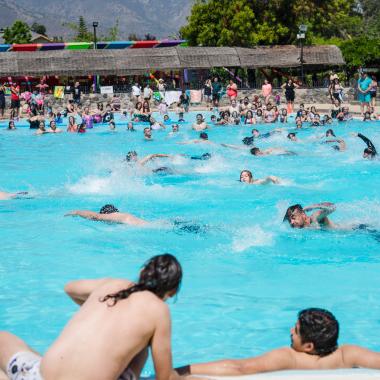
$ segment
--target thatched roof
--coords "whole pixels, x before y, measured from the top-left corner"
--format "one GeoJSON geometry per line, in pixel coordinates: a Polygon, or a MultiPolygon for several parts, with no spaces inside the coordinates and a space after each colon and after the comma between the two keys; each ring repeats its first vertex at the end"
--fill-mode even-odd
{"type": "MultiPolygon", "coordinates": [[[[70,50],[24,52],[9,52],[0,54],[0,76],[18,76],[67,75],[72,76],[93,75],[130,75],[149,72],[155,70],[198,69],[208,69],[214,67],[244,67],[249,68],[294,67],[300,66],[300,49],[291,45],[282,46],[247,48],[219,47],[172,47],[156,49],[91,50],[70,51],[70,50]]],[[[310,46],[304,48],[304,56],[305,66],[334,66],[343,65],[344,61],[341,52],[337,46],[310,46]]]]}

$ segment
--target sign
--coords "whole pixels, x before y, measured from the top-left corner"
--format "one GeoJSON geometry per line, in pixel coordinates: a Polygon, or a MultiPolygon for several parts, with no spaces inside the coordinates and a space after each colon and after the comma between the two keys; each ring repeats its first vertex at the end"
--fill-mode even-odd
{"type": "Polygon", "coordinates": [[[64,91],[65,87],[63,86],[55,86],[54,89],[54,97],[58,99],[63,99],[64,97],[64,91]]]}
{"type": "Polygon", "coordinates": [[[113,86],[101,86],[100,89],[100,93],[103,94],[113,94],[113,86]]]}

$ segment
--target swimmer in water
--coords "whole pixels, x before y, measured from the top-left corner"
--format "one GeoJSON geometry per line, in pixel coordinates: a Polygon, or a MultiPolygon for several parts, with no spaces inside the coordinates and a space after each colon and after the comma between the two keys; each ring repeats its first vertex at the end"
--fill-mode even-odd
{"type": "Polygon", "coordinates": [[[289,207],[286,212],[283,221],[288,221],[292,228],[321,228],[319,227],[335,228],[335,225],[326,217],[336,210],[336,206],[332,203],[328,202],[324,202],[308,206],[303,208],[300,204],[296,204],[289,207]],[[309,217],[306,212],[316,210],[309,217]]]}
{"type": "Polygon", "coordinates": [[[210,129],[210,128],[205,121],[202,114],[197,114],[196,117],[196,122],[192,124],[192,129],[196,131],[201,131],[206,129],[210,129]]]}
{"type": "MultiPolygon", "coordinates": [[[[78,216],[88,220],[99,221],[118,224],[128,224],[126,225],[145,227],[154,226],[154,222],[149,222],[128,213],[121,213],[113,204],[107,204],[101,208],[99,212],[95,212],[86,210],[75,210],[68,213],[64,216],[78,216]]],[[[182,233],[203,234],[208,230],[208,226],[180,220],[175,220],[170,224],[175,232],[180,234],[182,233]]]]}
{"type": "Polygon", "coordinates": [[[214,143],[208,140],[208,134],[205,132],[201,132],[199,136],[199,139],[196,139],[188,141],[182,142],[178,142],[177,144],[185,145],[190,144],[196,144],[203,143],[210,144],[214,144],[214,143]]]}
{"type": "Polygon", "coordinates": [[[363,158],[371,160],[372,159],[376,158],[377,154],[376,148],[375,147],[371,141],[365,136],[360,133],[351,133],[353,136],[361,138],[364,141],[367,146],[368,147],[364,149],[363,154],[363,158]]]}
{"type": "Polygon", "coordinates": [[[257,147],[255,147],[250,150],[250,151],[252,155],[257,156],[279,155],[296,155],[296,153],[294,152],[285,150],[281,148],[270,148],[263,150],[261,150],[257,147]]]}
{"type": "Polygon", "coordinates": [[[23,195],[27,195],[29,193],[27,192],[22,192],[12,193],[0,191],[0,201],[3,200],[8,200],[21,198],[23,195]]]}
{"type": "Polygon", "coordinates": [[[132,122],[128,122],[127,127],[127,131],[131,132],[135,132],[136,130],[134,127],[132,122]]]}
{"type": "Polygon", "coordinates": [[[126,224],[136,226],[146,226],[150,224],[148,221],[138,218],[131,214],[119,212],[119,211],[114,205],[108,204],[101,208],[99,212],[95,212],[86,210],[75,210],[68,213],[64,216],[79,216],[86,219],[90,220],[107,222],[112,223],[126,224]]]}
{"type": "Polygon", "coordinates": [[[254,179],[251,171],[247,170],[243,170],[240,174],[240,182],[242,182],[247,184],[262,185],[271,183],[275,184],[279,184],[280,182],[279,178],[278,178],[274,176],[269,176],[265,178],[261,179],[254,179]]]}
{"type": "Polygon", "coordinates": [[[144,139],[148,141],[151,141],[152,139],[152,131],[150,127],[145,127],[143,131],[144,135],[144,139]]]}
{"type": "Polygon", "coordinates": [[[136,163],[142,166],[143,166],[149,162],[150,161],[156,158],[168,158],[173,156],[166,154],[151,154],[144,157],[140,160],[138,160],[138,155],[136,151],[129,151],[126,156],[125,161],[127,161],[129,163],[136,163]]]}
{"type": "Polygon", "coordinates": [[[346,144],[344,140],[342,139],[328,139],[330,140],[326,140],[325,143],[336,143],[339,145],[333,145],[333,149],[339,151],[345,151],[346,149],[346,144]]]}
{"type": "Polygon", "coordinates": [[[288,134],[287,137],[290,141],[298,141],[296,134],[297,133],[292,132],[288,134]]]}

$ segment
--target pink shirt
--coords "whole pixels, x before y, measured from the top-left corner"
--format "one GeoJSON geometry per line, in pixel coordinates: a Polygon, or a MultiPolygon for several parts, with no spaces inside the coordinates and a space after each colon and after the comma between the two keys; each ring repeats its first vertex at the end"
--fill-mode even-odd
{"type": "Polygon", "coordinates": [[[272,90],[272,86],[269,82],[268,84],[264,84],[262,87],[262,93],[264,97],[266,97],[271,94],[272,90]]]}

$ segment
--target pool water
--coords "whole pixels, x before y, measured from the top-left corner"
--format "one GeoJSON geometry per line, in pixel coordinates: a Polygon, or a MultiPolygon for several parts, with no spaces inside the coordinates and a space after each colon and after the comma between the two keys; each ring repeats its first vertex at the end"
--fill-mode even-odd
{"type": "MultiPolygon", "coordinates": [[[[339,153],[320,141],[327,128],[321,127],[298,131],[299,143],[285,139],[293,124],[256,126],[262,133],[281,126],[284,131],[257,143],[260,148],[280,147],[297,152],[297,156],[252,157],[247,150],[237,150],[221,147],[219,143],[242,145],[241,138],[250,135],[251,127],[215,127],[208,132],[210,140],[217,144],[176,144],[196,138],[198,134],[189,128],[195,114],[186,115],[189,122],[181,125],[179,134],[170,135],[168,131],[153,131],[154,141],[143,141],[142,124],[136,126],[137,132],[126,132],[127,121],[116,119],[117,131],[111,133],[106,125],[98,126],[82,135],[65,133],[36,136],[21,120],[16,131],[6,131],[4,122],[0,123],[0,189],[4,191],[28,191],[33,198],[0,202],[0,237],[1,245],[0,276],[0,328],[14,332],[43,354],[78,307],[63,292],[64,283],[77,278],[122,277],[135,279],[142,263],[153,255],[169,252],[177,256],[184,268],[183,286],[175,302],[169,300],[173,321],[173,352],[175,365],[227,357],[242,357],[256,355],[273,348],[290,344],[289,330],[295,322],[298,310],[308,307],[322,307],[331,310],[341,323],[341,343],[350,342],[380,351],[380,232],[352,231],[351,225],[364,223],[380,231],[380,161],[365,161],[361,157],[365,144],[349,133],[360,131],[380,147],[380,122],[363,123],[356,121],[332,125],[336,135],[346,140],[348,151],[339,153]],[[281,222],[286,208],[295,203],[306,205],[323,201],[335,202],[337,209],[330,219],[346,229],[337,231],[295,230],[281,222]],[[71,210],[84,209],[98,211],[105,203],[112,203],[121,210],[151,221],[162,221],[150,229],[100,223],[63,216],[71,210]],[[156,159],[143,170],[131,167],[122,161],[129,150],[136,150],[140,157],[152,153],[176,154],[172,159],[156,159]],[[256,179],[274,174],[282,179],[282,185],[249,186],[238,181],[242,169],[250,169],[256,179]],[[172,227],[175,220],[200,227],[198,233],[172,227]],[[151,169],[160,166],[172,167],[174,173],[164,176],[151,173],[151,169]],[[212,153],[212,158],[206,161],[190,160],[188,156],[212,153]]],[[[144,373],[152,374],[152,364],[149,360],[144,373]]]]}

